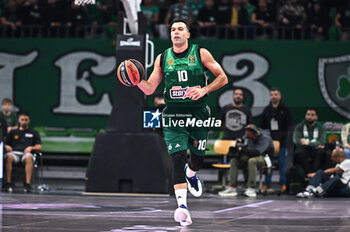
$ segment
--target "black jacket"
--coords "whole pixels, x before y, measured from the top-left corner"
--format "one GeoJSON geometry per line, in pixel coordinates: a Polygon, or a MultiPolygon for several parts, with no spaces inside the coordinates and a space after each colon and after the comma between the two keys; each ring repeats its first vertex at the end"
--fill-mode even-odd
{"type": "Polygon", "coordinates": [[[266,129],[270,130],[270,133],[273,140],[278,140],[280,143],[281,148],[286,146],[286,141],[289,129],[293,124],[293,120],[289,108],[281,101],[279,105],[276,109],[272,107],[271,103],[265,108],[261,116],[260,121],[260,126],[262,129],[266,129]],[[272,127],[271,126],[271,122],[273,119],[277,121],[278,127],[277,129],[272,127]]]}

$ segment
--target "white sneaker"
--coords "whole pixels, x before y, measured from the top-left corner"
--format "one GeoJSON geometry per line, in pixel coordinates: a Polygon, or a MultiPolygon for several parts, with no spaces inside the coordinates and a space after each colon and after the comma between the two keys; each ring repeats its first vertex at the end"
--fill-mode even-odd
{"type": "Polygon", "coordinates": [[[245,196],[250,197],[256,197],[256,190],[253,188],[247,188],[245,192],[244,193],[245,196]]]}
{"type": "Polygon", "coordinates": [[[200,180],[197,175],[195,175],[192,177],[191,178],[187,177],[186,172],[188,166],[186,163],[185,170],[185,178],[188,185],[188,189],[191,193],[192,195],[196,197],[200,197],[202,194],[202,185],[200,181],[200,180]]]}
{"type": "Polygon", "coordinates": [[[296,195],[298,198],[309,198],[309,199],[313,198],[315,194],[313,192],[309,191],[303,191],[305,192],[301,192],[296,195]]]}
{"type": "Polygon", "coordinates": [[[219,196],[228,197],[234,197],[238,195],[236,188],[228,187],[226,187],[226,189],[222,191],[221,190],[218,194],[219,196]]]}
{"type": "Polygon", "coordinates": [[[192,224],[192,222],[190,214],[186,206],[182,205],[176,209],[174,213],[174,219],[175,221],[180,223],[181,226],[188,226],[192,224]]]}
{"type": "Polygon", "coordinates": [[[296,197],[300,198],[304,198],[304,192],[300,192],[296,194],[296,197]]]}

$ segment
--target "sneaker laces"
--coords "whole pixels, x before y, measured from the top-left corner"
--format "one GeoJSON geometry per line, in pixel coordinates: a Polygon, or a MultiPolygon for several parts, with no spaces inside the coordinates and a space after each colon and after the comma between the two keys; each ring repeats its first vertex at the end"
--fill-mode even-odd
{"type": "Polygon", "coordinates": [[[199,190],[198,183],[197,185],[198,178],[195,174],[194,176],[189,178],[189,177],[186,176],[186,177],[189,181],[192,187],[197,191],[199,190]]]}

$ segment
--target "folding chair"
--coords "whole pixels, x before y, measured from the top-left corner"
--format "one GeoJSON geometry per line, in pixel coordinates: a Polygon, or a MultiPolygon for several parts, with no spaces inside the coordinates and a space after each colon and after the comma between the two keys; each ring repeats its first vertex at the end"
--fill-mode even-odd
{"type": "Polygon", "coordinates": [[[213,167],[219,169],[219,179],[221,176],[221,185],[217,186],[213,186],[213,189],[217,188],[221,189],[225,187],[226,185],[226,170],[230,168],[230,164],[231,163],[227,162],[227,156],[229,152],[230,147],[234,147],[235,145],[235,141],[233,140],[216,140],[214,144],[214,152],[219,155],[222,155],[222,160],[221,162],[212,164],[213,167]]]}
{"type": "MultiPolygon", "coordinates": [[[[33,171],[32,176],[31,183],[33,187],[33,190],[41,185],[42,185],[43,169],[42,171],[43,163],[42,156],[42,152],[38,151],[32,151],[33,159],[33,171]]],[[[18,164],[13,164],[12,177],[12,183],[14,184],[19,182],[23,182],[24,184],[25,178],[25,166],[22,162],[18,164]]]]}

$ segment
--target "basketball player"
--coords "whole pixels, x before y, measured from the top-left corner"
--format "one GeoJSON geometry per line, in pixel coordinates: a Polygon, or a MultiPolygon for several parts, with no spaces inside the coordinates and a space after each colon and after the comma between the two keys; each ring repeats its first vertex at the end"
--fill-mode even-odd
{"type": "Polygon", "coordinates": [[[196,174],[203,164],[209,127],[177,126],[169,126],[171,122],[183,120],[185,121],[188,117],[195,120],[205,120],[209,118],[210,110],[206,103],[208,93],[216,90],[228,83],[227,77],[220,65],[214,59],[211,54],[207,50],[189,42],[190,35],[188,23],[181,19],[174,19],[171,24],[171,38],[173,46],[165,51],[156,58],[153,71],[148,80],[143,80],[137,85],[147,96],[153,93],[164,77],[165,81],[165,96],[166,107],[163,112],[163,126],[164,138],[173,161],[174,190],[178,205],[173,218],[183,226],[192,224],[191,217],[187,207],[187,187],[194,197],[200,197],[202,193],[202,187],[199,179],[196,174]],[[206,72],[208,68],[216,77],[208,86],[206,72]],[[187,165],[187,149],[190,149],[191,156],[187,165]]]}

